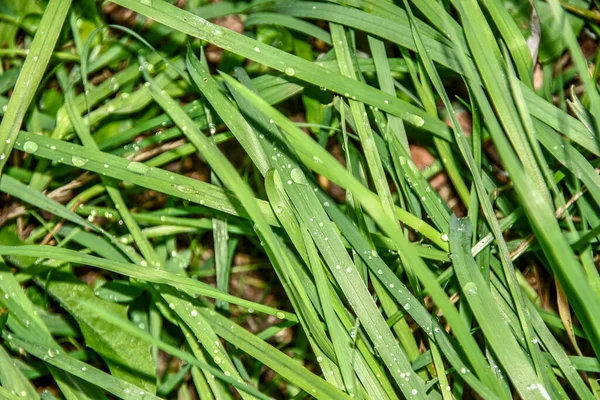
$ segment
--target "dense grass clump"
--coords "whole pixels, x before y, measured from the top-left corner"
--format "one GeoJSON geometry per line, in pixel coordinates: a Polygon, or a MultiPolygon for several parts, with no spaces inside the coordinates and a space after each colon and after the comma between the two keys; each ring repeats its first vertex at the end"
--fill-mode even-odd
{"type": "Polygon", "coordinates": [[[398,399],[526,399],[599,398],[600,348],[600,177],[599,2],[595,0],[458,0],[188,1],[160,0],[4,0],[0,10],[0,398],[41,399],[398,399]]]}

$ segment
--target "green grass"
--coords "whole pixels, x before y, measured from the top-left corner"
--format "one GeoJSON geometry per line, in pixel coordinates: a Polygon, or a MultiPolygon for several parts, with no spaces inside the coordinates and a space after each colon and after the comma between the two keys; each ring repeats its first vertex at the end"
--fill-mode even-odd
{"type": "Polygon", "coordinates": [[[0,269],[0,397],[10,399],[270,399],[522,398],[527,399],[600,398],[600,276],[598,272],[600,219],[600,62],[597,0],[534,0],[542,37],[537,37],[530,2],[510,3],[497,0],[434,0],[222,1],[189,0],[179,7],[166,0],[62,1],[7,0],[0,8],[0,269]],[[432,156],[426,169],[415,148],[432,156]]]}

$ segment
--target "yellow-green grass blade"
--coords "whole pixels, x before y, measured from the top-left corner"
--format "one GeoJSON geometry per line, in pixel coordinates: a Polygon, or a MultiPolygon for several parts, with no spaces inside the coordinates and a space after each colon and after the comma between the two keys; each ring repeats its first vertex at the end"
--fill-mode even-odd
{"type": "Polygon", "coordinates": [[[0,124],[0,175],[12,150],[26,113],[42,79],[62,28],[65,19],[71,4],[71,0],[51,0],[47,5],[30,48],[25,62],[21,70],[8,106],[0,124]]]}

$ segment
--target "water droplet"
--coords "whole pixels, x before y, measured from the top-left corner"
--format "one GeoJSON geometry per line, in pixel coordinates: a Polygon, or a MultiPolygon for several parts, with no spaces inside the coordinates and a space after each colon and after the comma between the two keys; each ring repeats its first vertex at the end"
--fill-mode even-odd
{"type": "Polygon", "coordinates": [[[75,166],[80,167],[84,166],[87,162],[88,160],[85,158],[78,156],[74,155],[73,157],[72,155],[72,164],[75,166]]]}
{"type": "Polygon", "coordinates": [[[478,293],[476,284],[473,282],[469,282],[465,284],[463,288],[463,292],[468,296],[476,296],[478,293]]]}
{"type": "Polygon", "coordinates": [[[127,169],[132,172],[143,175],[147,174],[150,169],[150,167],[142,163],[141,163],[133,161],[127,165],[127,169]]]}
{"type": "Polygon", "coordinates": [[[254,51],[258,53],[260,52],[260,48],[258,47],[254,47],[254,51]]]}
{"type": "Polygon", "coordinates": [[[291,172],[291,176],[292,180],[296,183],[301,184],[304,182],[304,179],[302,171],[301,172],[300,168],[293,168],[291,172]]]}
{"type": "Polygon", "coordinates": [[[145,5],[152,6],[153,4],[153,0],[141,0],[141,3],[145,5]]]}
{"type": "Polygon", "coordinates": [[[417,127],[422,127],[424,124],[424,119],[419,116],[415,115],[414,115],[411,120],[412,123],[417,127]]]}
{"type": "Polygon", "coordinates": [[[194,189],[188,186],[184,185],[178,185],[176,184],[172,186],[177,190],[182,193],[189,194],[193,193],[197,193],[194,189]]]}
{"type": "Polygon", "coordinates": [[[34,142],[30,141],[26,141],[24,144],[24,151],[30,154],[35,153],[38,149],[38,144],[34,142]]]}
{"type": "Polygon", "coordinates": [[[196,317],[198,314],[197,310],[193,309],[195,310],[192,310],[190,314],[191,314],[192,317],[196,317]]]}
{"type": "Polygon", "coordinates": [[[442,233],[440,237],[442,241],[447,242],[448,242],[448,235],[446,233],[442,233]]]}
{"type": "Polygon", "coordinates": [[[284,319],[285,317],[284,313],[280,312],[279,311],[276,315],[277,318],[280,319],[284,319]]]}
{"type": "Polygon", "coordinates": [[[286,75],[290,76],[294,76],[296,72],[294,68],[290,67],[286,67],[284,71],[286,75]]]}
{"type": "Polygon", "coordinates": [[[59,350],[58,349],[50,348],[49,350],[48,348],[47,354],[50,358],[54,358],[55,357],[59,354],[59,350]]]}

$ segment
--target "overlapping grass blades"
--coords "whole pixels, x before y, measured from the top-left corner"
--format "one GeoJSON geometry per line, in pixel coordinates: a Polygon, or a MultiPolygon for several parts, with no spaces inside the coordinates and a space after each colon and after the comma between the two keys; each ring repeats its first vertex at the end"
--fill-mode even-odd
{"type": "Polygon", "coordinates": [[[61,0],[50,0],[38,27],[22,24],[23,33],[34,38],[24,63],[0,77],[0,104],[7,104],[0,127],[0,196],[18,204],[0,213],[0,296],[0,397],[39,397],[35,385],[47,381],[66,398],[187,398],[193,387],[202,399],[263,398],[374,399],[417,398],[594,398],[600,391],[597,378],[600,349],[600,276],[594,263],[598,245],[600,198],[597,71],[588,75],[588,64],[559,2],[548,0],[556,28],[561,30],[584,96],[570,89],[572,114],[548,101],[567,74],[547,82],[551,64],[543,66],[545,97],[535,93],[531,53],[525,37],[502,2],[496,0],[414,1],[348,0],[223,2],[192,8],[203,1],[178,7],[164,0],[113,0],[133,12],[137,27],[110,26],[79,30],[80,5],[61,0]],[[244,14],[245,35],[206,20],[238,13],[244,14]],[[429,170],[418,170],[409,142],[439,158],[429,170]],[[454,201],[436,190],[429,179],[439,171],[446,173],[454,201]],[[224,50],[217,70],[205,60],[213,45],[224,50]],[[61,95],[53,113],[32,100],[61,95]],[[246,251],[255,264],[236,266],[235,253],[246,251]],[[96,86],[87,75],[103,70],[111,76],[96,86]],[[458,118],[461,112],[471,117],[471,138],[458,118]],[[556,312],[545,293],[556,288],[556,312]],[[42,79],[49,61],[58,65],[42,79]],[[215,287],[202,279],[215,276],[215,287]],[[3,95],[14,86],[10,101],[3,95]]]}

